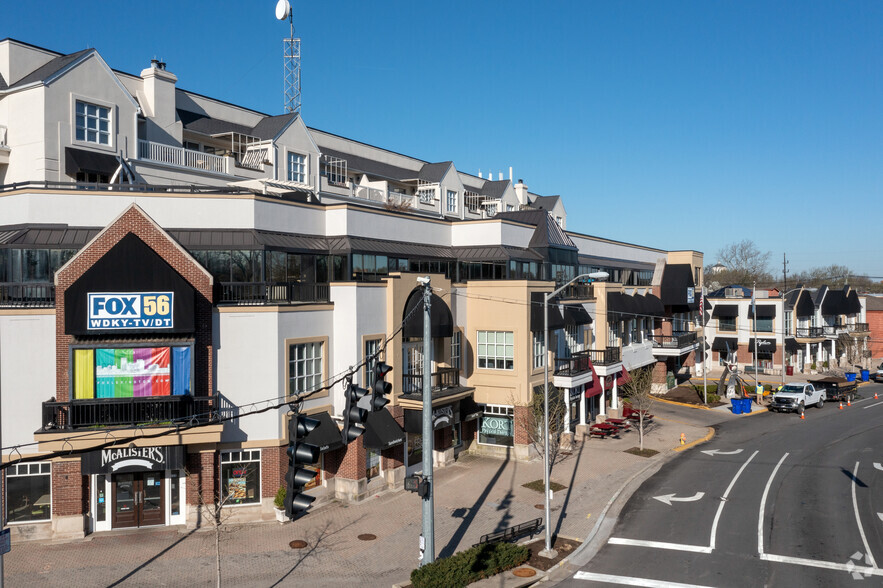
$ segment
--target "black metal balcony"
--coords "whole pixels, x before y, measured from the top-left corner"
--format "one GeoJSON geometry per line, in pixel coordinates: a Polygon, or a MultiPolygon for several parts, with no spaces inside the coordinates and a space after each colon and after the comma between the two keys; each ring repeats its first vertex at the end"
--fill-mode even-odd
{"type": "Polygon", "coordinates": [[[647,336],[647,339],[651,340],[654,348],[681,349],[690,346],[696,342],[697,336],[695,332],[676,332],[671,335],[657,335],[655,334],[647,336]]]}
{"type": "Polygon", "coordinates": [[[328,283],[280,282],[221,282],[221,294],[219,303],[224,304],[255,305],[266,305],[329,302],[330,297],[330,289],[328,283]]]}
{"type": "MultiPolygon", "coordinates": [[[[433,393],[452,388],[459,387],[459,370],[456,368],[442,368],[431,374],[431,389],[433,393]]],[[[402,394],[421,394],[423,390],[424,375],[420,374],[402,374],[402,394]]]]}
{"type": "Polygon", "coordinates": [[[591,371],[591,358],[588,351],[574,352],[570,358],[555,358],[554,376],[573,377],[591,371]]]}
{"type": "Polygon", "coordinates": [[[557,295],[560,300],[589,300],[594,299],[593,284],[583,284],[575,283],[567,286],[557,295]]]}
{"type": "Polygon", "coordinates": [[[69,430],[83,428],[130,426],[172,426],[176,424],[202,423],[217,420],[219,412],[219,397],[195,397],[188,395],[179,396],[161,396],[75,400],[60,402],[53,401],[43,402],[42,410],[43,418],[41,431],[69,430]]]}
{"type": "Polygon", "coordinates": [[[596,350],[588,350],[584,351],[589,357],[593,365],[609,365],[621,362],[621,355],[619,347],[607,347],[606,349],[596,350]]]}
{"type": "Polygon", "coordinates": [[[52,282],[16,283],[5,282],[0,284],[0,307],[37,308],[51,308],[55,306],[55,286],[52,282]]]}
{"type": "Polygon", "coordinates": [[[820,338],[825,336],[825,327],[796,327],[796,338],[820,338]]]}

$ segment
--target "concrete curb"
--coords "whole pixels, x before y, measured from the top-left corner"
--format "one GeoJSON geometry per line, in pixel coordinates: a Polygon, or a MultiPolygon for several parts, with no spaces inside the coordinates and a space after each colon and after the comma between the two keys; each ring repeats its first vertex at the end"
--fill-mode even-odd
{"type": "Polygon", "coordinates": [[[687,407],[697,409],[709,410],[713,410],[713,408],[708,406],[685,403],[670,400],[656,397],[651,398],[655,401],[678,406],[687,407]]]}
{"type": "Polygon", "coordinates": [[[714,437],[715,431],[713,427],[708,427],[708,432],[705,437],[686,444],[675,447],[672,451],[680,452],[691,448],[709,441],[714,437]]]}

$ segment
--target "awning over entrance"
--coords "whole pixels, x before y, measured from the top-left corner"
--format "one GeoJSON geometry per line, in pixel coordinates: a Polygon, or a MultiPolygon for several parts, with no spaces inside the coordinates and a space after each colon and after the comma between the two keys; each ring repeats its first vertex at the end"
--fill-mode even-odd
{"type": "MultiPolygon", "coordinates": [[[[757,318],[775,318],[776,314],[776,309],[775,305],[765,305],[758,304],[756,307],[756,312],[757,318]]],[[[749,306],[748,314],[749,318],[753,317],[752,309],[749,306]]]]}
{"type": "MultiPolygon", "coordinates": [[[[432,417],[433,431],[441,428],[451,426],[456,422],[460,422],[460,403],[453,403],[433,408],[432,417]]],[[[422,410],[406,410],[404,412],[404,431],[411,434],[421,434],[423,429],[422,420],[422,410]]]]}
{"type": "Polygon", "coordinates": [[[321,453],[331,451],[343,447],[343,444],[340,430],[334,422],[328,412],[323,412],[312,415],[307,415],[311,418],[319,420],[320,424],[307,435],[305,442],[319,447],[321,453]]]}
{"type": "Polygon", "coordinates": [[[474,420],[480,417],[483,413],[483,410],[474,400],[471,396],[461,400],[459,409],[460,411],[460,417],[462,421],[474,420]]]}
{"type": "MultiPolygon", "coordinates": [[[[531,306],[530,323],[531,331],[535,332],[542,333],[544,328],[544,299],[545,293],[541,292],[531,292],[531,306]]],[[[556,300],[552,298],[548,305],[548,325],[549,331],[552,331],[564,328],[565,322],[556,300]]]]}
{"type": "Polygon", "coordinates": [[[749,341],[749,345],[748,349],[752,354],[755,350],[755,341],[758,341],[757,346],[757,350],[760,352],[776,352],[776,343],[775,339],[771,339],[759,338],[760,339],[751,338],[749,341]]]}
{"type": "Polygon", "coordinates": [[[369,449],[382,450],[404,443],[404,432],[392,416],[387,410],[383,409],[369,414],[366,424],[364,436],[364,446],[369,449]]]}
{"type": "MultiPolygon", "coordinates": [[[[403,336],[407,338],[414,338],[423,339],[423,292],[421,288],[415,288],[408,297],[402,318],[406,317],[403,328],[403,336]]],[[[431,337],[453,337],[453,321],[450,309],[443,299],[434,294],[430,294],[430,313],[431,337]]]]}
{"type": "Polygon", "coordinates": [[[801,346],[797,343],[795,339],[791,338],[787,338],[784,342],[784,347],[787,353],[796,353],[801,346]]]}
{"type": "Polygon", "coordinates": [[[698,294],[695,288],[693,267],[689,264],[668,264],[664,267],[660,290],[661,298],[664,305],[672,307],[672,312],[685,312],[698,309],[699,305],[698,294]]]}
{"type": "Polygon", "coordinates": [[[721,337],[717,336],[714,340],[711,347],[713,351],[726,352],[728,351],[735,352],[738,346],[738,339],[734,337],[721,337]]]}
{"type": "Polygon", "coordinates": [[[95,172],[112,176],[120,166],[119,162],[113,154],[97,152],[88,150],[66,147],[65,150],[65,173],[68,175],[73,175],[81,171],[95,172]]]}
{"type": "Polygon", "coordinates": [[[590,324],[593,322],[591,317],[589,314],[581,304],[574,304],[570,305],[566,304],[561,306],[564,323],[568,326],[576,326],[590,324]]]}
{"type": "Polygon", "coordinates": [[[185,465],[185,453],[182,445],[175,446],[147,447],[120,447],[108,448],[84,453],[81,458],[81,473],[86,474],[100,474],[159,471],[183,469],[185,465]]]}
{"type": "Polygon", "coordinates": [[[719,304],[714,306],[712,314],[713,317],[725,317],[729,318],[738,316],[738,306],[730,304],[719,304]]]}

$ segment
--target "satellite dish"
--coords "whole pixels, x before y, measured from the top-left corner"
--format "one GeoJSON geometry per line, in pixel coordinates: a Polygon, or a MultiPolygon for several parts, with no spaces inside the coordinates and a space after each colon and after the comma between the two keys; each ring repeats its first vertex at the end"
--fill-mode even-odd
{"type": "Polygon", "coordinates": [[[275,9],[275,15],[278,20],[286,20],[289,16],[291,12],[291,8],[290,4],[288,0],[278,0],[275,9]]]}

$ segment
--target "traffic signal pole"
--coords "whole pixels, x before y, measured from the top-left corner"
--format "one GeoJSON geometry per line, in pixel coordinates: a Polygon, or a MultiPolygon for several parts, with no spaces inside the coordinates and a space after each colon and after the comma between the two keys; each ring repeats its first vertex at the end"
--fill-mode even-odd
{"type": "Polygon", "coordinates": [[[423,315],[423,377],[422,436],[422,461],[423,477],[428,483],[428,490],[422,501],[422,535],[424,543],[421,565],[434,562],[435,557],[434,546],[434,504],[433,497],[434,493],[432,464],[433,442],[431,383],[432,349],[430,316],[431,300],[431,291],[430,280],[428,276],[417,280],[423,287],[424,310],[423,315]]]}

